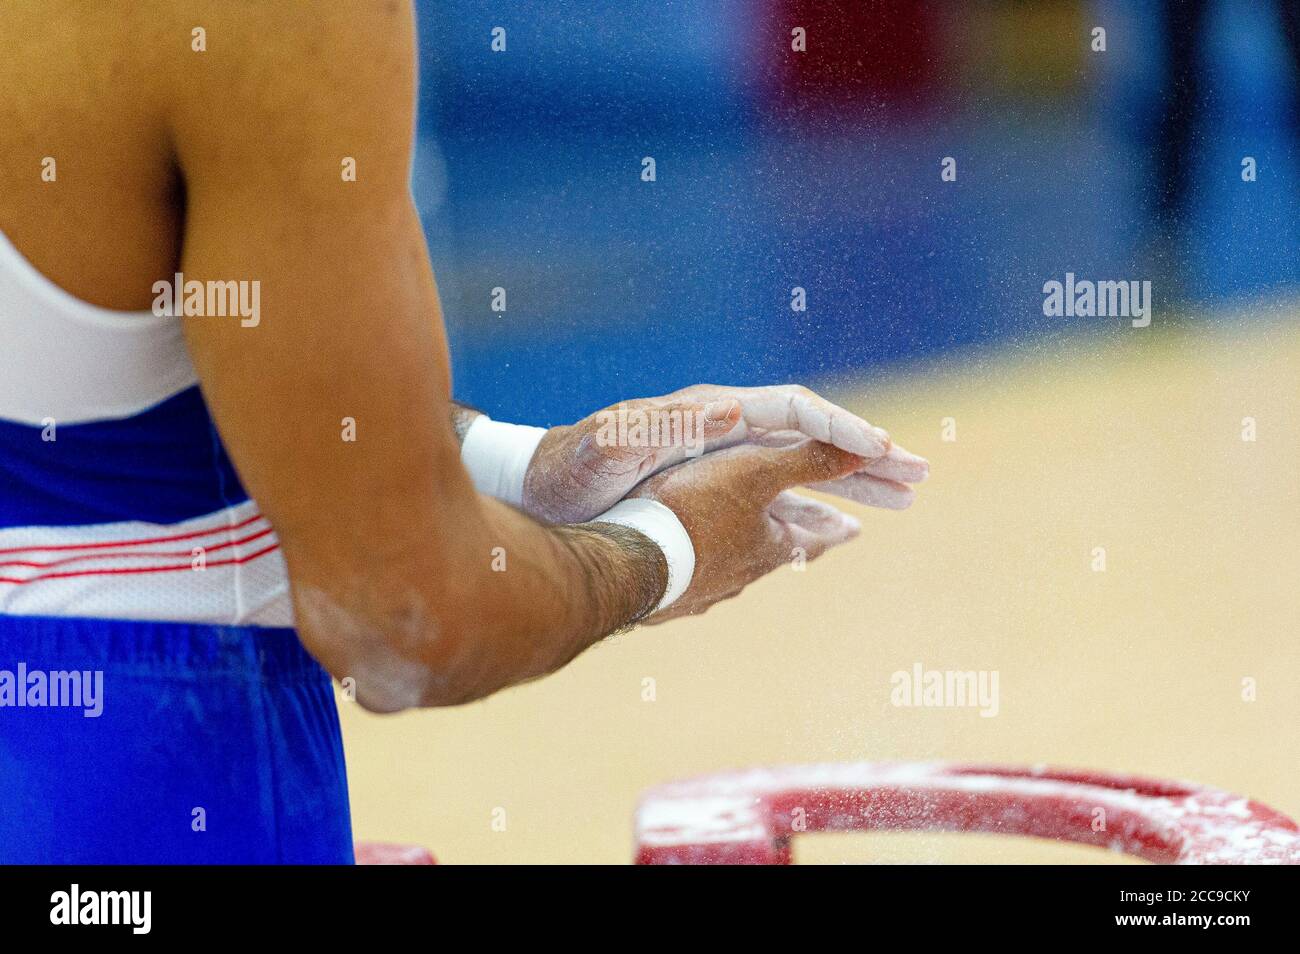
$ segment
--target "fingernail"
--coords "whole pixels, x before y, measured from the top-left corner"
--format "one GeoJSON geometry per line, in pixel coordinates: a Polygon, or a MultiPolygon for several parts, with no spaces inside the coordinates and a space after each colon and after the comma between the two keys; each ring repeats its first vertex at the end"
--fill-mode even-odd
{"type": "Polygon", "coordinates": [[[892,445],[889,434],[882,429],[874,426],[867,425],[868,442],[871,448],[863,456],[874,458],[881,457],[888,453],[892,445]]]}
{"type": "Polygon", "coordinates": [[[837,443],[845,450],[864,458],[872,459],[884,456],[888,452],[890,445],[888,435],[880,429],[870,425],[865,425],[861,430],[855,429],[849,432],[847,441],[838,433],[833,435],[837,443]]]}
{"type": "Polygon", "coordinates": [[[909,488],[897,490],[889,496],[882,504],[886,509],[905,510],[911,506],[915,498],[915,493],[909,488]]]}
{"type": "Polygon", "coordinates": [[[861,523],[857,518],[847,514],[841,514],[842,521],[847,532],[855,535],[859,533],[861,529],[861,523]]]}
{"type": "Polygon", "coordinates": [[[711,402],[705,406],[705,416],[706,420],[715,423],[725,421],[729,416],[734,406],[733,400],[720,400],[711,402]]]}
{"type": "Polygon", "coordinates": [[[927,479],[930,472],[930,465],[927,459],[898,448],[894,448],[892,453],[897,462],[911,467],[915,469],[917,476],[910,478],[909,482],[918,483],[927,479]]]}

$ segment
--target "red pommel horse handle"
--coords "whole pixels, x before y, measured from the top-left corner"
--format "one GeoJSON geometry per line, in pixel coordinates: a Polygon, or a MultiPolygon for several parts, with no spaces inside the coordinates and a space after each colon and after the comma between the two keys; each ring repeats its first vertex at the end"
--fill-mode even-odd
{"type": "Polygon", "coordinates": [[[934,763],[863,763],[799,766],[721,774],[656,787],[645,793],[636,813],[636,863],[641,864],[790,864],[790,839],[798,833],[824,831],[960,831],[1029,836],[1094,845],[1159,863],[1201,864],[1300,863],[1300,829],[1292,819],[1247,798],[1199,785],[1093,772],[934,763]]]}

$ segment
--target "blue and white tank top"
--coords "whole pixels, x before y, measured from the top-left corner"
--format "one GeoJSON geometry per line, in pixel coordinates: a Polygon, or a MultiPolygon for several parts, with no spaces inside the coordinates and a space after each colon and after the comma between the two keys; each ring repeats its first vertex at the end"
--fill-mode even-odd
{"type": "Polygon", "coordinates": [[[0,615],[82,617],[278,627],[293,625],[287,575],[275,533],[242,487],[209,416],[175,316],[105,310],[79,300],[44,277],[0,233],[0,615]]]}

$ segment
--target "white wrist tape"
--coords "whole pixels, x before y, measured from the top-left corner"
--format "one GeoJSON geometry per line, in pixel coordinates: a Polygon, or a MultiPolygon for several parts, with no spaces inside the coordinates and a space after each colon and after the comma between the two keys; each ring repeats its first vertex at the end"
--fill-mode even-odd
{"type": "Polygon", "coordinates": [[[675,513],[664,505],[656,501],[638,498],[621,501],[591,521],[618,524],[639,531],[656,543],[664,554],[668,568],[668,579],[664,594],[654,611],[663,610],[677,600],[690,584],[695,566],[695,552],[690,536],[675,513]]]}
{"type": "Polygon", "coordinates": [[[485,415],[479,415],[471,424],[462,441],[461,460],[478,491],[515,506],[522,506],[525,475],[529,464],[547,429],[493,421],[485,415]]]}

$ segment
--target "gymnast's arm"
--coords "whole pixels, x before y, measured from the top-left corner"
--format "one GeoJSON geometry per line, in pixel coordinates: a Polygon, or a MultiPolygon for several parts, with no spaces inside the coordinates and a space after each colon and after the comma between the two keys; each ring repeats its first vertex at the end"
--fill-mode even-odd
{"type": "Polygon", "coordinates": [[[472,489],[450,421],[448,356],[435,285],[408,186],[415,92],[413,23],[409,3],[362,2],[351,4],[200,5],[210,51],[178,65],[170,127],[187,198],[181,269],[188,280],[259,280],[261,315],[256,327],[223,317],[186,318],[185,333],[210,409],[248,490],[277,529],[290,573],[297,625],[304,643],[336,677],[355,677],[359,701],[376,710],[462,703],[557,669],[589,645],[652,610],[665,590],[667,570],[661,550],[635,531],[612,526],[546,527],[472,489]],[[356,182],[340,175],[345,156],[356,161],[356,182]],[[344,439],[348,421],[355,422],[355,440],[344,439]]]}

